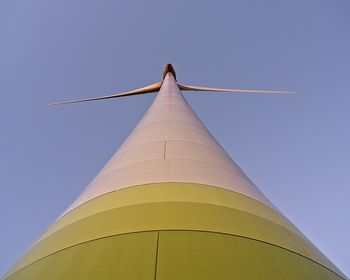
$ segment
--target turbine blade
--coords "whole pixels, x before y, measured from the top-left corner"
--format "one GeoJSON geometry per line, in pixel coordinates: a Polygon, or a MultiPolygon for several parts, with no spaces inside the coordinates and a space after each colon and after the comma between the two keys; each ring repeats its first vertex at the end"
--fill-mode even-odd
{"type": "Polygon", "coordinates": [[[235,89],[231,89],[213,88],[205,87],[191,86],[178,84],[180,90],[191,91],[199,91],[218,92],[227,92],[246,93],[252,93],[271,94],[297,94],[297,92],[290,91],[264,90],[249,90],[235,89]]]}
{"type": "Polygon", "coordinates": [[[76,100],[66,101],[55,103],[48,104],[48,106],[60,105],[85,102],[100,100],[115,98],[121,97],[134,95],[145,94],[154,92],[159,91],[160,87],[161,89],[162,82],[157,82],[159,83],[152,84],[145,87],[130,91],[126,92],[120,93],[104,96],[91,98],[76,100]]]}

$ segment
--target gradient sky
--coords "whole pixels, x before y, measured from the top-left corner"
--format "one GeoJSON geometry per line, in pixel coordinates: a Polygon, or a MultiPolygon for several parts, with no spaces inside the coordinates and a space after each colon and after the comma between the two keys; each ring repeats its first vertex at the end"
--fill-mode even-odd
{"type": "Polygon", "coordinates": [[[1,0],[0,5],[0,145],[1,194],[0,199],[0,275],[4,273],[79,194],[97,173],[127,136],[153,100],[154,95],[139,96],[86,104],[47,108],[44,104],[63,100],[98,96],[135,88],[159,81],[164,63],[174,63],[179,82],[196,85],[253,89],[283,89],[300,91],[300,95],[294,96],[187,92],[185,96],[199,116],[226,150],[256,184],[285,215],[291,220],[346,274],[350,275],[350,70],[350,2],[346,0],[227,0],[223,1],[183,0],[114,1],[110,0],[1,0]]]}

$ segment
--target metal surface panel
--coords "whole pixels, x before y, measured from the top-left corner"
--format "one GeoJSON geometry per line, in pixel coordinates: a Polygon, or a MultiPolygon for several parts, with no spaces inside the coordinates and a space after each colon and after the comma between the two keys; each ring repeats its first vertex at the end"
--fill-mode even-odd
{"type": "Polygon", "coordinates": [[[164,158],[165,146],[165,141],[159,141],[157,142],[149,142],[141,145],[135,146],[129,149],[122,150],[118,150],[118,152],[113,157],[105,166],[98,175],[99,177],[121,168],[129,166],[136,163],[141,162],[152,160],[158,160],[164,158]]]}
{"type": "MultiPolygon", "coordinates": [[[[203,131],[203,127],[198,124],[190,123],[192,122],[166,119],[168,120],[158,121],[158,120],[146,125],[143,125],[134,129],[134,132],[140,129],[149,130],[170,129],[182,129],[187,131],[191,131],[195,132],[200,133],[203,131]]],[[[122,146],[119,148],[122,149],[122,146]]]]}
{"type": "Polygon", "coordinates": [[[162,128],[151,130],[147,127],[146,129],[140,129],[136,130],[134,134],[133,134],[128,138],[128,142],[123,145],[123,149],[128,149],[132,147],[140,145],[151,142],[161,141],[176,140],[187,141],[209,146],[213,148],[218,150],[220,153],[221,147],[217,143],[211,136],[199,131],[183,129],[166,128],[162,128]]]}
{"type": "Polygon", "coordinates": [[[153,160],[137,163],[127,167],[119,169],[108,174],[96,178],[86,190],[84,191],[73,205],[67,209],[65,213],[87,201],[103,194],[127,187],[145,184],[167,182],[178,182],[204,184],[223,188],[243,194],[259,201],[271,207],[274,207],[261,192],[245,177],[231,171],[212,164],[198,161],[175,159],[167,159],[163,160],[153,160]]]}
{"type": "Polygon", "coordinates": [[[105,194],[87,202],[75,208],[57,220],[42,236],[39,241],[47,237],[56,231],[70,224],[79,220],[102,212],[121,207],[142,204],[158,202],[193,202],[226,207],[246,212],[272,221],[283,226],[304,238],[304,235],[289,221],[277,211],[254,199],[238,193],[224,189],[206,185],[182,183],[158,183],[156,184],[147,184],[123,189],[105,194]]]}
{"type": "Polygon", "coordinates": [[[203,162],[208,163],[222,167],[248,179],[248,178],[234,161],[225,153],[218,153],[217,150],[207,146],[196,143],[184,141],[171,140],[166,142],[166,153],[165,157],[168,158],[181,159],[185,159],[203,162]]]}
{"type": "Polygon", "coordinates": [[[176,202],[167,202],[163,203],[151,203],[135,205],[117,208],[86,217],[68,225],[50,235],[42,240],[31,249],[17,264],[13,269],[14,272],[42,258],[64,249],[93,240],[126,233],[163,230],[181,230],[215,232],[239,236],[256,240],[274,245],[288,250],[311,259],[331,269],[336,270],[332,264],[323,257],[318,255],[318,252],[313,252],[313,247],[302,245],[303,237],[279,224],[272,221],[247,212],[225,207],[200,203],[176,202]]]}
{"type": "Polygon", "coordinates": [[[140,233],[117,236],[91,241],[71,247],[41,259],[6,278],[8,280],[75,280],[81,279],[88,280],[141,280],[154,280],[154,275],[157,250],[157,232],[149,232],[147,233],[140,233]]]}
{"type": "Polygon", "coordinates": [[[275,279],[282,280],[338,280],[345,279],[343,275],[335,273],[325,267],[292,252],[267,244],[248,239],[238,237],[199,232],[161,232],[159,238],[159,247],[158,262],[156,276],[156,280],[191,280],[195,279],[208,280],[216,279],[225,280],[239,279],[242,280],[270,280],[275,279]]]}
{"type": "Polygon", "coordinates": [[[135,233],[110,237],[83,243],[60,251],[33,263],[7,278],[9,280],[21,280],[34,279],[38,280],[81,279],[91,280],[96,279],[129,279],[156,279],[160,280],[195,279],[217,279],[268,280],[272,279],[301,280],[336,280],[347,279],[342,274],[338,274],[311,260],[288,250],[254,240],[240,237],[214,233],[191,231],[159,231],[161,232],[135,233]]]}

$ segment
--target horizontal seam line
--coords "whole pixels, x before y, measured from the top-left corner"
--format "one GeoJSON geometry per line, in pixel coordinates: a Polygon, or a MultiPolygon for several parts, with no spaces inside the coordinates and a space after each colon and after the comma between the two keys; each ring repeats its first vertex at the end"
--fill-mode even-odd
{"type": "MultiPolygon", "coordinates": [[[[229,160],[231,160],[235,166],[236,167],[248,178],[248,176],[246,176],[242,170],[228,154],[220,147],[222,149],[217,149],[201,143],[191,141],[179,140],[169,140],[165,140],[157,141],[153,141],[147,142],[143,144],[134,146],[135,147],[128,148],[124,150],[121,150],[121,151],[119,155],[118,150],[112,157],[105,165],[105,167],[113,160],[117,160],[117,158],[120,154],[122,155],[125,153],[129,152],[131,150],[136,148],[140,148],[149,144],[162,143],[165,141],[170,142],[177,142],[188,143],[201,146],[207,148],[224,156],[229,160]]],[[[98,173],[98,175],[94,178],[97,178],[104,168],[98,173]]]]}
{"type": "MultiPolygon", "coordinates": [[[[289,231],[296,230],[295,234],[302,238],[306,238],[298,229],[294,224],[287,219],[284,215],[280,214],[264,204],[260,202],[261,206],[265,207],[273,211],[277,215],[281,217],[284,222],[290,226],[286,227],[284,224],[276,222],[269,218],[250,212],[240,209],[235,208],[228,206],[212,203],[201,202],[195,201],[190,201],[168,200],[165,201],[158,201],[146,202],[135,204],[131,204],[118,207],[112,208],[86,216],[67,224],[50,233],[50,234],[45,237],[43,236],[50,230],[48,229],[42,236],[42,240],[40,237],[35,245],[39,243],[67,226],[71,225],[83,219],[86,219],[92,216],[101,214],[108,211],[112,211],[119,208],[130,207],[138,205],[156,204],[163,203],[189,203],[207,205],[225,208],[249,214],[250,215],[256,216],[262,219],[267,220],[284,228],[289,231]]],[[[259,201],[253,200],[257,203],[259,201]]]]}
{"type": "Polygon", "coordinates": [[[90,189],[95,183],[107,176],[113,174],[111,173],[117,172],[124,169],[139,165],[145,163],[154,161],[155,162],[160,162],[164,160],[168,160],[170,159],[184,161],[200,162],[201,163],[214,166],[220,169],[222,169],[241,178],[255,187],[259,194],[262,194],[252,182],[246,177],[244,177],[239,174],[224,167],[204,161],[199,160],[189,159],[178,158],[168,157],[164,159],[163,157],[159,157],[159,158],[141,161],[136,162],[129,165],[124,166],[104,174],[100,177],[93,180],[86,190],[90,189]]]}
{"type": "Polygon", "coordinates": [[[176,112],[174,111],[179,111],[183,112],[188,113],[191,115],[195,114],[194,113],[193,110],[188,107],[190,106],[186,106],[184,103],[178,104],[180,103],[165,103],[152,107],[152,109],[150,112],[154,113],[157,110],[162,109],[165,107],[170,107],[172,108],[168,111],[172,110],[171,113],[176,112]]]}
{"type": "MultiPolygon", "coordinates": [[[[232,192],[236,194],[241,195],[249,199],[251,199],[267,207],[275,212],[280,215],[282,215],[278,210],[274,208],[269,205],[262,202],[245,194],[232,190],[217,186],[199,183],[181,182],[183,181],[179,182],[161,182],[153,183],[139,184],[122,188],[118,189],[108,192],[102,194],[84,202],[73,208],[63,215],[57,218],[55,221],[57,221],[65,216],[74,210],[81,206],[100,197],[105,196],[111,193],[116,192],[122,191],[126,189],[142,187],[144,186],[145,187],[149,185],[155,185],[167,183],[174,184],[188,184],[206,186],[208,187],[220,189],[225,191],[232,192]]],[[[288,220],[288,221],[292,223],[292,222],[288,220]]]]}
{"type": "MultiPolygon", "coordinates": [[[[217,141],[207,130],[205,135],[204,133],[193,130],[181,128],[170,128],[166,127],[168,128],[155,128],[155,130],[173,130],[186,131],[194,133],[204,137],[210,140],[219,146],[217,141]]],[[[137,131],[142,129],[141,127],[137,129],[130,134],[131,137],[129,139],[129,137],[126,139],[131,140],[138,134],[135,134],[134,136],[134,132],[140,133],[137,131]]]]}
{"type": "Polygon", "coordinates": [[[152,141],[151,141],[125,149],[121,149],[119,154],[119,151],[120,150],[117,151],[107,163],[106,166],[112,159],[116,159],[118,155],[126,153],[133,149],[137,148],[141,148],[143,146],[150,144],[159,143],[163,143],[164,141],[171,142],[177,142],[188,143],[201,146],[207,148],[224,156],[227,158],[229,158],[238,168],[238,166],[228,154],[220,147],[220,149],[214,148],[204,144],[196,142],[183,140],[174,140],[164,139],[166,140],[152,141]]]}
{"type": "MultiPolygon", "coordinates": [[[[224,206],[217,205],[213,205],[219,208],[226,208],[232,210],[234,210],[240,212],[244,212],[244,213],[252,216],[256,216],[261,219],[274,224],[282,228],[290,233],[297,235],[302,238],[307,238],[301,234],[301,237],[298,230],[296,234],[287,228],[284,227],[284,226],[264,217],[259,216],[245,211],[232,208],[224,206]]],[[[33,248],[38,244],[43,241],[49,238],[51,235],[56,233],[65,228],[65,226],[64,226],[41,240],[39,239],[29,250],[33,248]]],[[[86,219],[92,216],[96,216],[100,214],[106,212],[111,211],[114,209],[110,209],[105,211],[91,215],[76,221],[72,223],[67,225],[67,226],[71,226],[71,225],[80,221],[83,219],[86,219]]],[[[189,204],[193,203],[194,204],[207,205],[206,203],[196,202],[183,202],[189,204]]],[[[161,202],[155,202],[152,204],[159,204],[163,202],[161,202]]],[[[138,204],[141,205],[146,205],[150,203],[144,203],[142,204],[138,204]]],[[[227,233],[225,233],[229,235],[231,234],[227,233]]],[[[293,241],[295,242],[294,238],[293,241]]],[[[124,206],[127,207],[129,206],[124,206]]]]}
{"type": "Polygon", "coordinates": [[[19,272],[24,269],[28,266],[40,261],[41,260],[49,257],[60,252],[80,245],[99,240],[110,238],[116,236],[120,236],[122,235],[133,234],[151,232],[161,232],[182,231],[199,232],[212,233],[238,237],[251,240],[262,243],[270,245],[290,252],[306,259],[310,260],[310,261],[319,265],[331,272],[335,274],[344,280],[348,279],[344,278],[336,272],[332,270],[326,266],[308,257],[294,251],[275,244],[270,243],[262,240],[252,238],[239,235],[225,233],[213,231],[197,230],[192,230],[184,229],[186,230],[176,229],[170,229],[166,230],[154,230],[138,231],[125,233],[117,234],[106,236],[75,244],[65,248],[61,249],[46,256],[38,259],[26,265],[20,269],[14,272],[2,280],[5,280],[12,275],[13,275],[19,272]]]}

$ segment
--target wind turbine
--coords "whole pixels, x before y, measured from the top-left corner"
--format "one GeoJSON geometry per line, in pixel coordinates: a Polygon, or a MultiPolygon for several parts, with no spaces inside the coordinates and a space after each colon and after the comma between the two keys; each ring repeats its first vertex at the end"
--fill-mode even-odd
{"type": "Polygon", "coordinates": [[[174,78],[179,90],[184,91],[196,91],[219,92],[224,92],[243,93],[278,94],[297,94],[297,92],[286,91],[264,90],[225,89],[219,88],[204,87],[185,85],[180,84],[176,82],[176,72],[171,64],[166,64],[164,68],[163,75],[163,81],[159,82],[137,89],[126,92],[120,93],[104,96],[84,99],[68,101],[61,102],[49,104],[50,106],[55,105],[59,105],[84,102],[102,100],[121,97],[127,96],[144,94],[158,92],[161,88],[166,77],[168,73],[171,73],[174,78]]]}
{"type": "Polygon", "coordinates": [[[270,279],[333,280],[347,279],[345,275],[320,252],[264,195],[223,149],[192,110],[180,90],[268,93],[284,94],[288,91],[234,90],[181,85],[177,83],[175,69],[167,63],[161,82],[135,90],[108,96],[63,102],[58,104],[83,102],[158,92],[153,103],[133,131],[111,159],[77,199],[53,224],[3,278],[8,280],[27,279],[81,279],[176,280],[180,279],[189,280],[229,279],[252,280],[270,279]]]}

